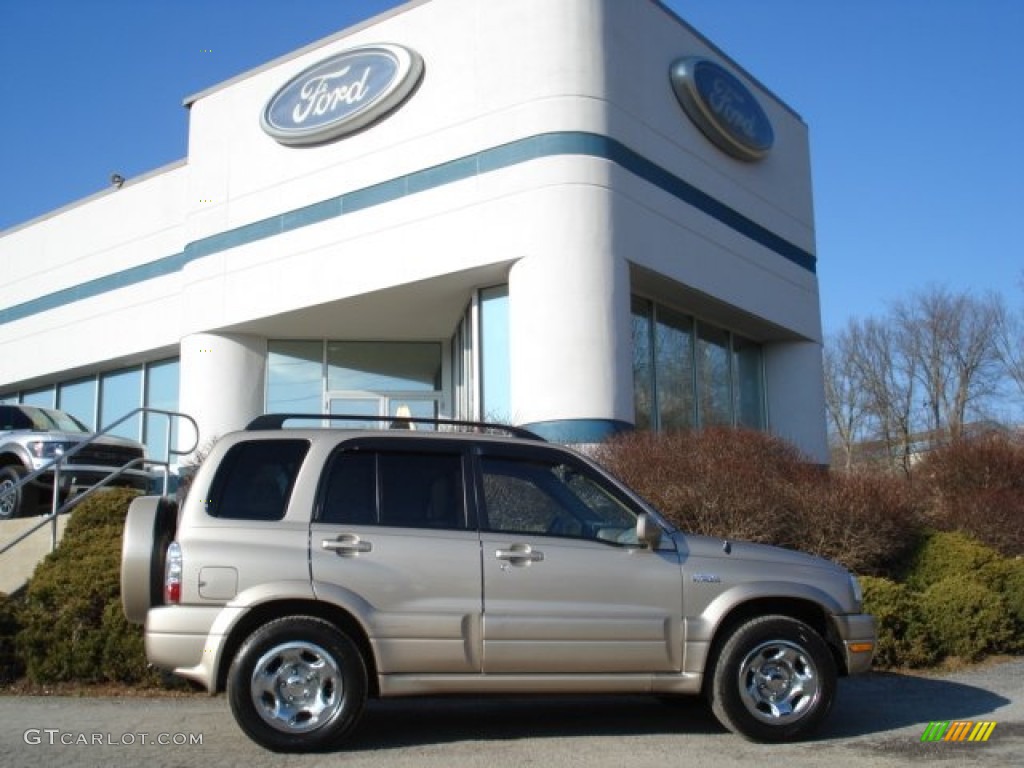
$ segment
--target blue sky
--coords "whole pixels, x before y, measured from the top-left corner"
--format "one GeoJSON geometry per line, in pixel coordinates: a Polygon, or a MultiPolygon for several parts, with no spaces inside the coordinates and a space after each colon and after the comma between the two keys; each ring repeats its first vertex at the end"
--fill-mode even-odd
{"type": "MultiPolygon", "coordinates": [[[[803,116],[810,128],[823,320],[827,332],[839,331],[852,316],[884,313],[887,303],[932,285],[979,292],[997,291],[1014,307],[1024,306],[1024,245],[1024,57],[1019,54],[1024,33],[1024,0],[668,0],[667,4],[803,116]]],[[[0,0],[0,231],[105,188],[112,171],[133,177],[187,155],[187,116],[183,98],[401,3],[389,0],[0,0]]]]}

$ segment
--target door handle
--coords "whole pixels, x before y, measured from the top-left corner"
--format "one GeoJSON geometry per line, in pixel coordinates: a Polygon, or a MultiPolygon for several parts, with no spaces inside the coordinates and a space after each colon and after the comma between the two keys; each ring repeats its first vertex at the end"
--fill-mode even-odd
{"type": "Polygon", "coordinates": [[[322,540],[321,545],[324,550],[335,551],[339,556],[351,557],[363,553],[372,551],[372,544],[367,541],[362,541],[357,535],[351,534],[342,534],[333,540],[329,539],[322,540]]]}
{"type": "Polygon", "coordinates": [[[508,549],[497,549],[495,552],[495,557],[500,560],[508,561],[514,565],[527,565],[530,563],[543,561],[544,557],[543,552],[534,550],[529,544],[514,544],[508,549]]]}

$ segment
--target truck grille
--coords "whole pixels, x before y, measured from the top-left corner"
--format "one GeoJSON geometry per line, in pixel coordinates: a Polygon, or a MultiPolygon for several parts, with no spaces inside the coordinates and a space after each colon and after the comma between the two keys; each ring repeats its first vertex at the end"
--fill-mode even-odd
{"type": "Polygon", "coordinates": [[[143,453],[141,449],[125,446],[113,446],[93,444],[84,448],[79,452],[68,459],[69,465],[91,465],[115,467],[123,466],[134,459],[142,457],[143,453]]]}

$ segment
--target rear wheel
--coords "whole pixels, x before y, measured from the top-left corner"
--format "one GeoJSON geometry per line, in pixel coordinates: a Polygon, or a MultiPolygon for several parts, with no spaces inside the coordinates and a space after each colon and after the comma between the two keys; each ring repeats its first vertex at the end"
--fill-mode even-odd
{"type": "Polygon", "coordinates": [[[300,616],[275,620],[255,631],[243,644],[235,656],[228,674],[227,694],[235,720],[246,734],[261,746],[274,751],[309,752],[337,747],[354,727],[365,705],[367,685],[366,665],[356,644],[333,625],[316,617],[300,616]]]}
{"type": "Polygon", "coordinates": [[[25,486],[19,488],[15,487],[27,473],[19,467],[13,466],[0,467],[0,520],[12,519],[16,517],[34,514],[38,513],[37,494],[35,489],[25,486]]]}
{"type": "Polygon", "coordinates": [[[800,739],[812,733],[828,715],[835,696],[837,676],[834,660],[824,640],[807,624],[785,616],[769,616],[748,621],[733,632],[723,647],[713,674],[711,694],[713,712],[727,728],[754,741],[775,742],[800,739]]]}

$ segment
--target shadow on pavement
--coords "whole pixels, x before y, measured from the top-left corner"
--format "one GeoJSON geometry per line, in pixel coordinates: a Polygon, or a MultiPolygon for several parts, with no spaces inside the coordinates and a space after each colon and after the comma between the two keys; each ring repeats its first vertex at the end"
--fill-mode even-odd
{"type": "MultiPolygon", "coordinates": [[[[346,750],[373,750],[464,741],[478,741],[557,738],[594,735],[637,736],[660,734],[696,734],[721,735],[726,733],[700,697],[669,702],[649,697],[627,696],[588,697],[459,698],[371,701],[346,750]]],[[[866,676],[841,680],[837,703],[816,740],[820,741],[873,735],[942,720],[978,720],[1009,702],[1006,698],[977,687],[949,680],[876,672],[866,676]]]]}
{"type": "Polygon", "coordinates": [[[678,733],[724,734],[723,730],[701,698],[668,704],[650,697],[610,696],[606,697],[574,697],[392,700],[371,702],[351,740],[346,745],[346,752],[466,741],[536,739],[599,735],[615,736],[678,733]]]}
{"type": "Polygon", "coordinates": [[[947,680],[892,673],[875,673],[860,677],[841,680],[838,698],[830,718],[821,730],[820,739],[870,735],[919,724],[922,730],[930,721],[965,720],[983,720],[994,710],[1011,702],[1006,698],[979,687],[947,680]]]}

